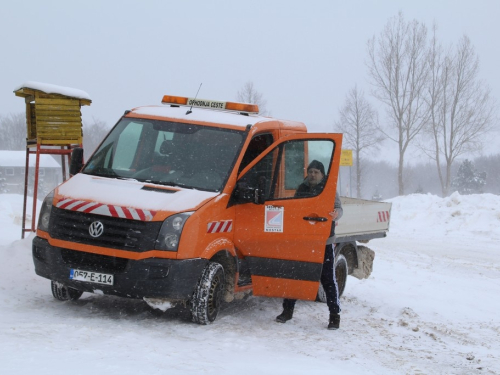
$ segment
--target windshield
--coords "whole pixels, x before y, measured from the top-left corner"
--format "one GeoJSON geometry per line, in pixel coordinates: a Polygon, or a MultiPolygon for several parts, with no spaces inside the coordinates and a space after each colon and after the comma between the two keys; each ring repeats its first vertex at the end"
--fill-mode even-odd
{"type": "Polygon", "coordinates": [[[166,185],[187,187],[210,191],[221,191],[231,171],[244,138],[244,132],[213,127],[163,121],[123,118],[115,127],[87,163],[82,173],[113,178],[130,178],[145,182],[166,185]]]}

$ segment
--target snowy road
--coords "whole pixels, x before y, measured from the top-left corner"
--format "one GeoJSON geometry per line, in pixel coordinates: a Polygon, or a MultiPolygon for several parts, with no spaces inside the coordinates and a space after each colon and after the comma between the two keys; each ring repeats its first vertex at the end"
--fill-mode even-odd
{"type": "Polygon", "coordinates": [[[415,195],[394,199],[390,233],[387,238],[371,241],[368,246],[376,252],[374,270],[369,279],[360,281],[350,276],[342,304],[341,330],[326,331],[327,307],[321,303],[298,301],[293,320],[285,324],[276,324],[273,319],[280,311],[281,300],[252,297],[226,305],[217,320],[209,326],[199,326],[190,322],[188,311],[178,308],[162,313],[152,310],[144,302],[85,293],[80,301],[60,303],[52,298],[50,291],[50,282],[34,274],[30,251],[30,239],[15,241],[19,229],[8,208],[18,209],[17,198],[12,196],[10,202],[2,201],[0,256],[0,374],[93,374],[97,373],[118,374],[330,374],[500,374],[500,339],[499,297],[500,288],[500,197],[491,195],[455,196],[443,199],[433,196],[415,195]]]}

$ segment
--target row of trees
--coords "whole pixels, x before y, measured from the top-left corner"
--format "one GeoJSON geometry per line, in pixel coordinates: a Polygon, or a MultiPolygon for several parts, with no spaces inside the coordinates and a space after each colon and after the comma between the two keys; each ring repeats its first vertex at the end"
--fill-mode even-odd
{"type": "Polygon", "coordinates": [[[12,114],[7,115],[0,115],[0,150],[26,150],[26,136],[27,130],[25,113],[20,113],[12,114]]]}
{"type": "Polygon", "coordinates": [[[345,103],[339,111],[339,119],[336,124],[337,129],[344,133],[344,148],[353,148],[356,158],[357,193],[360,197],[363,178],[363,158],[379,144],[381,139],[389,139],[398,145],[398,195],[405,194],[405,157],[410,145],[414,144],[434,162],[437,171],[443,197],[450,193],[452,178],[452,167],[457,158],[481,149],[483,136],[497,127],[497,107],[488,87],[479,77],[479,59],[469,38],[465,35],[453,46],[444,47],[437,38],[437,27],[433,26],[430,37],[427,26],[415,20],[407,21],[401,13],[390,19],[381,33],[367,41],[367,67],[373,95],[385,110],[384,122],[379,123],[377,112],[356,86],[347,94],[345,103]]]}
{"type": "MultiPolygon", "coordinates": [[[[469,194],[490,193],[500,195],[500,154],[495,155],[478,157],[471,159],[465,159],[455,164],[452,169],[452,179],[450,193],[456,191],[462,194],[469,194]]],[[[364,184],[361,197],[378,200],[391,198],[398,195],[397,176],[398,166],[384,161],[376,161],[365,159],[365,167],[364,184]]],[[[404,181],[407,194],[412,194],[416,193],[441,195],[441,187],[437,172],[432,160],[415,164],[406,164],[405,169],[404,181]]],[[[356,176],[350,171],[350,167],[341,167],[341,176],[338,187],[342,195],[355,195],[356,176]]],[[[352,171],[356,170],[354,165],[352,171]]]]}
{"type": "MultiPolygon", "coordinates": [[[[387,138],[378,123],[378,114],[362,93],[356,86],[347,93],[344,105],[339,110],[339,119],[336,123],[336,128],[344,134],[344,148],[352,148],[355,154],[353,167],[355,171],[355,178],[343,167],[341,171],[340,188],[343,194],[348,195],[352,194],[352,186],[355,185],[355,193],[357,197],[367,196],[373,199],[381,199],[398,195],[399,191],[393,191],[393,186],[397,186],[392,176],[400,175],[399,165],[397,170],[386,162],[373,162],[363,157],[377,150],[382,142],[387,138]],[[361,182],[366,180],[368,187],[364,190],[361,182]]],[[[473,161],[466,159],[457,168],[450,163],[445,170],[442,166],[433,173],[428,173],[433,167],[428,162],[412,166],[406,163],[403,177],[403,183],[409,193],[424,193],[443,194],[443,174],[449,179],[448,188],[463,194],[489,192],[500,195],[500,160],[500,155],[476,158],[476,162],[483,170],[477,170],[473,161]],[[489,184],[485,178],[490,175],[489,184]]],[[[261,93],[256,90],[252,82],[247,82],[237,94],[237,100],[244,102],[257,104],[267,112],[266,102],[261,93]]],[[[422,132],[428,136],[427,129],[423,127],[422,132]]],[[[424,151],[427,146],[421,143],[421,147],[424,151]]],[[[433,132],[438,126],[432,126],[433,132]]]]}

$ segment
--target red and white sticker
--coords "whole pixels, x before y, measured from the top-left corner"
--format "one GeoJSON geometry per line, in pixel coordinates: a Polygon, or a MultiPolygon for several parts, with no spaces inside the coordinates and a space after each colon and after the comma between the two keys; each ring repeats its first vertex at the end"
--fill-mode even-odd
{"type": "Polygon", "coordinates": [[[270,206],[265,206],[265,223],[264,232],[283,232],[284,207],[277,207],[268,205],[270,206]]]}
{"type": "Polygon", "coordinates": [[[389,211],[379,211],[378,214],[377,222],[385,222],[389,221],[389,211]]]}
{"type": "Polygon", "coordinates": [[[226,220],[224,221],[219,221],[209,222],[207,225],[207,233],[218,233],[231,232],[232,230],[232,220],[226,220]]]}
{"type": "Polygon", "coordinates": [[[68,199],[62,199],[57,202],[56,207],[63,209],[80,212],[89,213],[106,216],[130,219],[132,220],[151,221],[156,213],[155,211],[110,205],[82,200],[68,199]]]}

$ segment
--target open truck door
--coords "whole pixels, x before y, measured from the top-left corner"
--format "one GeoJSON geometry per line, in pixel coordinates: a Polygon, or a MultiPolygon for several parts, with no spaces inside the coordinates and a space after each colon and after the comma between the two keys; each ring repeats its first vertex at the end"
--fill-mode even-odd
{"type": "Polygon", "coordinates": [[[280,297],[308,300],[315,300],[320,280],[326,242],[330,234],[332,219],[328,212],[333,211],[341,150],[342,134],[305,134],[288,136],[274,143],[243,170],[239,177],[234,197],[236,204],[235,211],[234,236],[236,248],[248,262],[252,278],[253,294],[257,296],[280,297]],[[308,165],[313,159],[323,163],[325,170],[325,186],[317,195],[297,197],[295,192],[299,185],[304,182],[308,165]]]}

